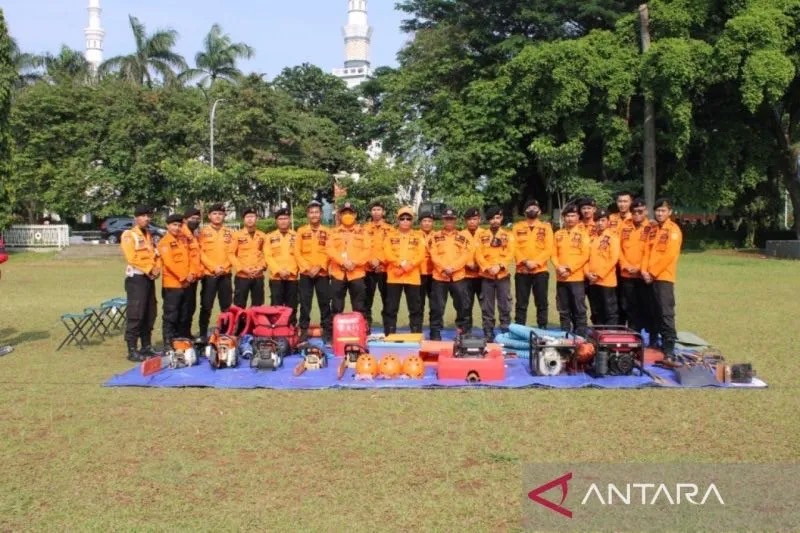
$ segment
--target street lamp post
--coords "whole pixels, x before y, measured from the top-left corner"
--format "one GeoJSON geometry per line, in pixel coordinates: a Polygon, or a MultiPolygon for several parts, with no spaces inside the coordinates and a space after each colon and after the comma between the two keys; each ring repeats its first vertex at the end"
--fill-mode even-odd
{"type": "Polygon", "coordinates": [[[214,130],[216,110],[218,104],[224,101],[224,99],[218,99],[213,102],[210,114],[210,162],[212,170],[215,168],[214,147],[214,130]]]}

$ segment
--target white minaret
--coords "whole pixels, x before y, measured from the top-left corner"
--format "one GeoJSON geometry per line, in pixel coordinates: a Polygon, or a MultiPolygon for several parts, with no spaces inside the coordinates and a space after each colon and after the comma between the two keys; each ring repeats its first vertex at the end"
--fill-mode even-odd
{"type": "Polygon", "coordinates": [[[85,30],[86,45],[85,54],[86,59],[95,72],[103,61],[103,41],[105,33],[101,25],[101,15],[100,0],[89,0],[88,6],[89,22],[88,26],[85,30]]]}
{"type": "Polygon", "coordinates": [[[333,74],[343,79],[351,87],[355,87],[367,79],[371,75],[370,60],[369,54],[372,29],[369,25],[367,11],[367,0],[348,0],[348,18],[347,23],[343,28],[343,34],[345,42],[345,64],[343,69],[334,69],[333,74]]]}

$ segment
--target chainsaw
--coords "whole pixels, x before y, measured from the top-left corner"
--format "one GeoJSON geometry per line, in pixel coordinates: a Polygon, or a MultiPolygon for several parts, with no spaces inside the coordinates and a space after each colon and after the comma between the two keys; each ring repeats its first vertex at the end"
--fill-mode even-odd
{"type": "Polygon", "coordinates": [[[337,379],[341,380],[348,368],[355,369],[358,358],[362,355],[369,352],[362,346],[355,344],[347,344],[344,348],[344,354],[337,373],[337,379]]]}
{"type": "Polygon", "coordinates": [[[307,346],[302,352],[303,360],[294,368],[294,376],[300,376],[307,370],[318,370],[327,367],[327,356],[320,348],[313,346],[307,346]]]}
{"type": "Polygon", "coordinates": [[[177,338],[172,341],[171,349],[167,351],[165,355],[168,360],[168,368],[173,369],[183,368],[193,366],[197,364],[198,360],[194,346],[193,341],[185,338],[177,338]]]}
{"type": "Polygon", "coordinates": [[[212,368],[217,369],[225,367],[232,368],[236,367],[238,360],[238,351],[236,338],[231,336],[215,334],[213,340],[209,340],[209,344],[206,348],[206,355],[212,368]]]}
{"type": "Polygon", "coordinates": [[[283,365],[283,359],[279,348],[278,343],[275,339],[266,337],[255,337],[251,342],[253,353],[250,362],[250,367],[260,370],[270,370],[275,371],[283,365]]]}

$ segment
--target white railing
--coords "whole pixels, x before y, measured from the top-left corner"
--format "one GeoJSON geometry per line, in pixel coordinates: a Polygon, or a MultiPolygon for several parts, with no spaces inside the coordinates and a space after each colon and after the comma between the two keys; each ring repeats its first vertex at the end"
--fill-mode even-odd
{"type": "Polygon", "coordinates": [[[2,233],[5,245],[10,248],[63,248],[69,246],[69,226],[65,225],[13,225],[2,233]]]}

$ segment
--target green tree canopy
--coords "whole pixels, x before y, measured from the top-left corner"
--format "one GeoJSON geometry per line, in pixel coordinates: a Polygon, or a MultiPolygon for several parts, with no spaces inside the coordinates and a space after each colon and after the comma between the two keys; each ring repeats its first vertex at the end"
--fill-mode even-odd
{"type": "Polygon", "coordinates": [[[214,24],[203,41],[203,50],[195,56],[195,68],[186,69],[179,75],[182,80],[200,79],[198,84],[212,86],[216,80],[221,79],[231,82],[238,81],[242,76],[242,72],[237,67],[237,60],[253,58],[255,50],[245,43],[234,43],[229,35],[224,33],[219,24],[214,24]]]}

